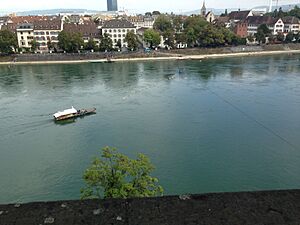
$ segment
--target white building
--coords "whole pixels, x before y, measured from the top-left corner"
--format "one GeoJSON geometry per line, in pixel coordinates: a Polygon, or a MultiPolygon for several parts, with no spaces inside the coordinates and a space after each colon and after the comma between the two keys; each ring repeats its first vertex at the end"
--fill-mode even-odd
{"type": "Polygon", "coordinates": [[[31,48],[31,42],[35,39],[38,44],[38,50],[43,51],[47,51],[48,49],[48,43],[50,42],[55,45],[58,43],[58,37],[59,33],[63,30],[63,21],[58,18],[59,19],[51,20],[44,20],[36,21],[32,23],[24,23],[17,25],[16,32],[17,34],[18,44],[20,48],[31,48]]]}
{"type": "Polygon", "coordinates": [[[128,17],[128,21],[135,25],[137,29],[144,28],[153,28],[153,27],[155,20],[156,19],[151,16],[130,16],[132,17],[128,17]]]}
{"type": "Polygon", "coordinates": [[[125,38],[128,32],[132,31],[135,35],[136,33],[136,26],[133,25],[133,24],[126,20],[122,20],[114,19],[113,20],[105,21],[102,26],[101,28],[102,32],[102,35],[107,34],[110,36],[113,42],[113,44],[115,47],[119,40],[121,41],[121,46],[123,47],[127,47],[128,45],[126,41],[125,42],[125,38]]]}
{"type": "Polygon", "coordinates": [[[252,36],[257,33],[258,27],[263,24],[267,25],[267,26],[273,35],[277,35],[279,33],[283,33],[284,31],[284,24],[282,20],[283,19],[278,19],[268,16],[249,16],[246,21],[248,25],[247,31],[248,29],[248,35],[250,35],[252,36]]]}
{"type": "Polygon", "coordinates": [[[289,16],[290,17],[285,17],[282,19],[284,23],[284,32],[287,33],[291,32],[295,34],[298,34],[296,33],[300,32],[300,21],[299,19],[295,17],[289,16]]]}
{"type": "Polygon", "coordinates": [[[34,39],[34,25],[30,23],[25,23],[17,26],[17,34],[18,46],[21,48],[31,48],[31,43],[34,39]]]}

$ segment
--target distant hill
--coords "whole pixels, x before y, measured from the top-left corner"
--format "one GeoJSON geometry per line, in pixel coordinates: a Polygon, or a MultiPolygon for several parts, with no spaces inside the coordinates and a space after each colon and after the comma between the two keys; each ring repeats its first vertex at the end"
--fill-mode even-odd
{"type": "Polygon", "coordinates": [[[80,9],[51,9],[47,10],[35,10],[19,12],[15,13],[19,16],[36,15],[55,15],[63,13],[81,14],[95,14],[101,12],[99,11],[94,10],[80,9]]]}
{"type": "MultiPolygon", "coordinates": [[[[281,7],[283,11],[289,11],[295,7],[296,5],[300,7],[300,4],[291,4],[287,5],[279,5],[278,8],[281,7]]],[[[225,9],[220,9],[208,8],[207,11],[212,11],[214,14],[219,15],[223,13],[224,13],[225,9]]],[[[185,15],[200,14],[201,9],[200,9],[192,11],[183,13],[185,15]]],[[[269,8],[269,6],[258,6],[253,8],[254,9],[264,9],[264,8],[268,10],[269,8]]],[[[239,9],[237,8],[230,8],[226,10],[228,11],[228,13],[232,11],[236,11],[239,9]]],[[[276,8],[276,6],[273,6],[272,10],[274,11],[276,8]]],[[[240,9],[243,10],[248,10],[246,9],[240,9]]]]}

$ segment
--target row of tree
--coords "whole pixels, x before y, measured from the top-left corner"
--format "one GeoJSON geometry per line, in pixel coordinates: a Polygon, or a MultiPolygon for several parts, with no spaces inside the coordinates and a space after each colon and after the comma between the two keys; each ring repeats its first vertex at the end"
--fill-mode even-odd
{"type": "Polygon", "coordinates": [[[156,20],[154,24],[154,30],[151,30],[145,33],[144,37],[146,42],[150,43],[152,45],[158,43],[158,36],[162,35],[165,41],[164,45],[165,44],[173,48],[174,48],[175,43],[186,43],[190,47],[216,47],[228,45],[235,45],[246,44],[246,39],[243,39],[234,34],[233,32],[224,27],[214,25],[206,21],[203,17],[199,16],[191,16],[183,20],[181,16],[175,15],[167,15],[161,14],[156,20]]]}
{"type": "Polygon", "coordinates": [[[293,16],[298,18],[299,20],[300,18],[300,8],[296,5],[294,8],[287,12],[283,11],[281,7],[279,9],[275,9],[273,12],[269,13],[268,13],[265,15],[271,16],[275,18],[282,18],[288,16],[293,16]]]}

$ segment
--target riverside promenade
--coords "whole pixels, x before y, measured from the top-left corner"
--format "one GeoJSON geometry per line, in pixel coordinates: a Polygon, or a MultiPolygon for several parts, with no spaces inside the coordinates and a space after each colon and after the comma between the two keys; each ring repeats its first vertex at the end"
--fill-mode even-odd
{"type": "Polygon", "coordinates": [[[35,225],[44,224],[67,225],[172,225],[279,225],[300,225],[300,190],[286,190],[284,191],[248,192],[193,195],[169,196],[157,198],[150,198],[119,200],[118,199],[110,200],[65,201],[22,204],[0,205],[0,225],[35,225]]]}
{"type": "Polygon", "coordinates": [[[103,63],[108,61],[113,62],[143,61],[179,60],[198,60],[215,58],[239,57],[272,55],[291,54],[300,54],[300,44],[282,44],[280,45],[250,46],[238,47],[207,48],[205,49],[198,48],[186,49],[182,49],[167,51],[163,50],[159,51],[154,51],[149,54],[142,51],[134,52],[130,52],[92,53],[65,53],[55,54],[57,53],[49,54],[50,53],[23,54],[8,56],[0,58],[0,65],[17,65],[40,64],[70,64],[87,63],[91,62],[96,63],[103,63]]]}

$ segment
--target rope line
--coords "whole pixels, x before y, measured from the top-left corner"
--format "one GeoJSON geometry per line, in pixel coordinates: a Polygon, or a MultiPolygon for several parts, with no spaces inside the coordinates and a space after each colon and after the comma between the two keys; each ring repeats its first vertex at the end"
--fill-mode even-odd
{"type": "Polygon", "coordinates": [[[287,144],[291,147],[296,150],[299,148],[293,144],[279,134],[256,119],[247,113],[245,112],[237,106],[232,103],[228,100],[219,95],[215,92],[208,88],[209,91],[214,95],[219,98],[226,103],[239,112],[250,120],[253,121],[260,126],[287,144]]]}

